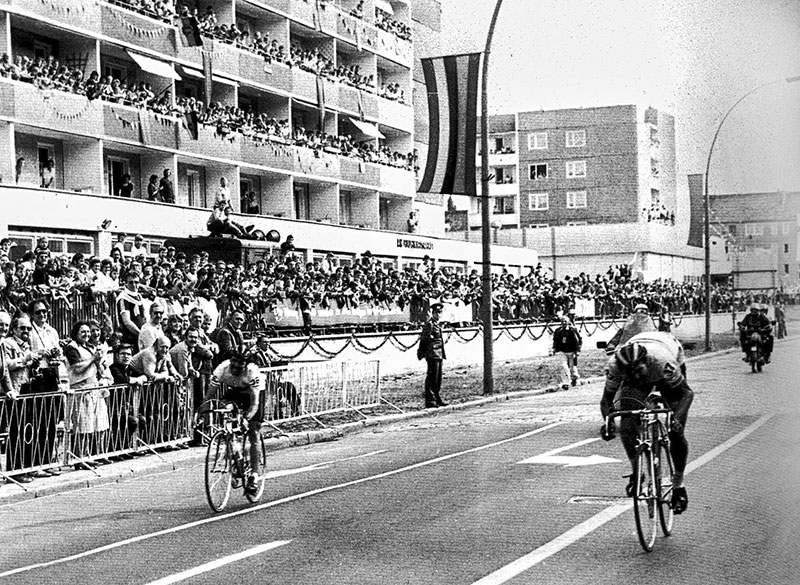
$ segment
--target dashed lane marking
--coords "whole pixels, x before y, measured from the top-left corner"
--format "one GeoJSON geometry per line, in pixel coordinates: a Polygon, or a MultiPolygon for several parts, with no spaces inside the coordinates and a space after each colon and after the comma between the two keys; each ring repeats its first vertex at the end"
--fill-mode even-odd
{"type": "Polygon", "coordinates": [[[0,578],[37,569],[43,568],[76,560],[146,540],[194,528],[266,509],[287,503],[311,497],[316,495],[381,479],[441,462],[526,438],[546,431],[567,423],[567,421],[558,421],[522,434],[495,442],[439,457],[371,476],[309,491],[224,514],[215,515],[201,520],[134,537],[65,557],[13,569],[0,574],[0,578]]]}
{"type": "MultiPolygon", "coordinates": [[[[473,583],[473,585],[499,585],[508,581],[571,545],[610,521],[616,518],[631,508],[632,504],[628,503],[611,505],[594,516],[575,526],[566,532],[520,558],[473,583]]],[[[689,463],[686,468],[686,474],[696,470],[739,443],[759,428],[775,415],[770,414],[762,417],[736,435],[689,463]]]]}
{"type": "Polygon", "coordinates": [[[215,560],[182,572],[178,573],[151,582],[147,585],[170,585],[204,573],[209,572],[229,564],[285,545],[291,542],[289,539],[285,541],[277,541],[268,543],[231,555],[215,560]]]}

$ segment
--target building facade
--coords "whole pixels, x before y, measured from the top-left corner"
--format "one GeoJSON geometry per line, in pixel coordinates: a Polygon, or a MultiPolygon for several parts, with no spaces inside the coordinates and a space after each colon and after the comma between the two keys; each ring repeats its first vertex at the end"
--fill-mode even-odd
{"type": "MultiPolygon", "coordinates": [[[[225,178],[235,221],[261,229],[292,233],[308,252],[360,253],[375,240],[394,242],[392,234],[409,233],[408,218],[414,210],[420,220],[414,238],[433,239],[444,232],[443,206],[416,200],[417,166],[427,152],[426,96],[419,57],[439,52],[440,8],[438,0],[212,0],[197,6],[196,19],[191,19],[195,3],[167,0],[147,8],[127,0],[97,1],[6,0],[0,9],[0,108],[0,196],[5,210],[0,231],[25,242],[43,234],[65,253],[107,254],[114,232],[142,233],[152,253],[166,236],[204,235],[210,210],[225,178]],[[165,176],[175,200],[162,202],[160,186],[165,176]]],[[[400,251],[421,258],[429,243],[400,251]]]]}
{"type": "MultiPolygon", "coordinates": [[[[655,221],[674,225],[676,208],[676,176],[674,118],[653,108],[642,109],[634,105],[529,112],[489,117],[492,221],[503,228],[518,227],[538,228],[655,221]]],[[[471,230],[480,228],[480,202],[463,200],[458,203],[469,209],[469,223],[471,230]]]]}
{"type": "Polygon", "coordinates": [[[780,191],[768,193],[748,193],[710,195],[712,247],[720,247],[712,257],[718,261],[712,263],[712,275],[725,276],[735,272],[745,257],[757,254],[763,264],[758,270],[773,270],[775,275],[775,286],[788,291],[800,291],[800,192],[787,192],[780,191]]]}

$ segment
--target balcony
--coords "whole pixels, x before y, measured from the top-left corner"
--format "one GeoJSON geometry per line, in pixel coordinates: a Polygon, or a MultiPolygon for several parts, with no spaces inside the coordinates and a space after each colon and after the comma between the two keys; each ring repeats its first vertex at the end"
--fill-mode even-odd
{"type": "MultiPolygon", "coordinates": [[[[312,1],[306,2],[294,0],[290,2],[287,11],[291,18],[300,22],[309,27],[327,34],[335,34],[337,27],[336,21],[339,14],[335,9],[332,4],[326,5],[312,1]]],[[[268,3],[273,0],[267,0],[268,3]]]]}
{"type": "MultiPolygon", "coordinates": [[[[176,55],[176,28],[167,23],[140,15],[133,11],[109,4],[83,3],[71,11],[88,9],[99,5],[101,25],[100,29],[103,35],[131,44],[145,46],[149,49],[168,55],[176,55]]],[[[95,30],[81,19],[81,26],[90,30],[95,30]]]]}
{"type": "Polygon", "coordinates": [[[393,34],[376,28],[376,33],[377,43],[375,47],[375,52],[384,57],[409,68],[413,67],[413,54],[412,43],[402,39],[393,34]]]}
{"type": "Polygon", "coordinates": [[[268,86],[287,93],[291,92],[293,80],[293,70],[282,64],[272,63],[267,64],[262,57],[251,52],[239,50],[239,72],[241,77],[263,85],[268,86]]]}
{"type": "Polygon", "coordinates": [[[383,165],[379,165],[380,173],[380,190],[384,192],[395,193],[406,195],[414,193],[416,188],[415,181],[415,177],[413,171],[408,170],[401,168],[383,165]]]}
{"type": "MultiPolygon", "coordinates": [[[[499,183],[489,182],[489,192],[490,196],[516,196],[519,192],[519,183],[499,183]]],[[[480,185],[478,188],[480,192],[480,185]]]]}
{"type": "Polygon", "coordinates": [[[379,187],[381,178],[379,168],[377,165],[365,163],[351,158],[341,157],[340,163],[341,173],[341,179],[350,182],[370,186],[376,189],[379,187]]]}
{"type": "Polygon", "coordinates": [[[181,122],[179,126],[177,141],[177,149],[186,154],[194,154],[231,160],[238,160],[243,139],[240,134],[232,133],[225,137],[218,135],[215,127],[198,124],[198,136],[197,141],[192,137],[185,123],[181,122]]]}
{"type": "Polygon", "coordinates": [[[414,124],[414,116],[413,109],[408,105],[395,101],[382,98],[377,98],[379,109],[379,119],[381,123],[403,131],[412,133],[414,124]]]}
{"type": "Polygon", "coordinates": [[[339,86],[339,105],[341,109],[360,116],[362,112],[364,117],[373,118],[377,118],[379,113],[378,98],[372,93],[346,85],[339,86]]]}
{"type": "Polygon", "coordinates": [[[81,29],[99,30],[101,25],[100,5],[95,2],[81,2],[73,0],[67,0],[63,2],[44,2],[40,0],[0,0],[0,5],[6,5],[15,7],[26,13],[81,29]]]}
{"type": "Polygon", "coordinates": [[[2,79],[0,83],[0,112],[17,123],[80,135],[88,135],[93,132],[95,136],[102,132],[103,124],[103,107],[100,101],[89,101],[86,97],[58,91],[40,90],[30,84],[2,79]]]}
{"type": "MultiPolygon", "coordinates": [[[[490,166],[514,166],[518,164],[517,152],[507,153],[490,152],[489,157],[489,162],[490,166]]],[[[478,166],[481,164],[481,157],[479,152],[477,159],[478,166]]]]}
{"type": "Polygon", "coordinates": [[[336,19],[336,30],[335,32],[359,48],[366,47],[376,53],[378,44],[378,30],[374,27],[364,21],[338,12],[336,19]]]}
{"type": "Polygon", "coordinates": [[[150,111],[122,105],[105,102],[101,102],[103,110],[104,133],[106,137],[141,143],[148,146],[155,146],[175,149],[176,145],[175,123],[182,123],[178,118],[156,115],[150,111]]]}

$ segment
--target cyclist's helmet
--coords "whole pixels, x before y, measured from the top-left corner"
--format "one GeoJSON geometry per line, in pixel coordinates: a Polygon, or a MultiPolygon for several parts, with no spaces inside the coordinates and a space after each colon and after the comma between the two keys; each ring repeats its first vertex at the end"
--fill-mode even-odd
{"type": "Polygon", "coordinates": [[[629,368],[643,361],[647,355],[647,349],[641,344],[637,342],[633,342],[625,345],[616,352],[616,359],[619,365],[625,368],[629,368]]]}

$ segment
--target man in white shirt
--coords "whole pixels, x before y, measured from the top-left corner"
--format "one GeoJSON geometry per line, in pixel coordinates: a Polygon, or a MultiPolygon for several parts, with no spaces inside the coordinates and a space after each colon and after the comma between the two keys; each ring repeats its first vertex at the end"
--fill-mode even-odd
{"type": "Polygon", "coordinates": [[[158,302],[154,302],[150,305],[149,312],[149,321],[141,327],[138,337],[138,347],[139,351],[152,347],[156,339],[164,334],[161,323],[165,312],[164,306],[158,302]]]}

